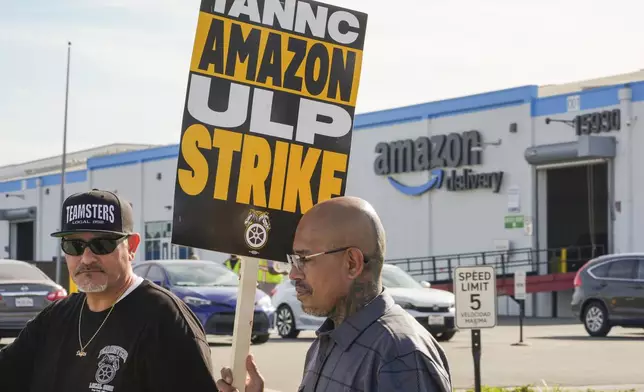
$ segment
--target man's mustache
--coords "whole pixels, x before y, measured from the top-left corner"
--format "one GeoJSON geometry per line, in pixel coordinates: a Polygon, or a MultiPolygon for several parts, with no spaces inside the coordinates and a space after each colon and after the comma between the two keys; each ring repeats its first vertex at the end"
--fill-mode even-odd
{"type": "Polygon", "coordinates": [[[75,274],[76,275],[83,273],[90,272],[104,272],[104,271],[100,266],[96,265],[91,265],[89,266],[80,266],[76,269],[75,274]]]}
{"type": "Polygon", "coordinates": [[[302,290],[311,291],[311,287],[306,284],[301,282],[297,282],[295,286],[296,288],[297,289],[302,290]]]}

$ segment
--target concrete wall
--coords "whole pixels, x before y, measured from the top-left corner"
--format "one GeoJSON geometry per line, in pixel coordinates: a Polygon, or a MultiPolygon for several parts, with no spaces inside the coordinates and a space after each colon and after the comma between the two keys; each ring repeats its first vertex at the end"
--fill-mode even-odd
{"type": "MultiPolygon", "coordinates": [[[[644,251],[644,243],[641,238],[644,238],[644,180],[643,182],[644,174],[641,168],[644,168],[644,153],[641,146],[644,146],[644,102],[641,102],[644,95],[640,90],[633,91],[633,100],[638,99],[638,101],[632,103],[633,111],[633,124],[631,130],[631,141],[630,146],[632,157],[632,165],[628,173],[632,184],[632,196],[628,198],[631,205],[631,209],[632,216],[631,220],[632,228],[630,231],[631,251],[644,251]]],[[[629,233],[629,227],[620,226],[620,233],[625,231],[629,233]]],[[[619,240],[616,250],[621,248],[621,240],[619,240]]],[[[624,213],[620,214],[623,218],[624,213]]]]}
{"type": "MultiPolygon", "coordinates": [[[[361,197],[370,202],[379,214],[385,227],[387,236],[387,256],[391,258],[414,257],[422,257],[432,254],[431,241],[430,206],[429,195],[425,194],[420,197],[408,197],[401,194],[388,184],[387,179],[374,175],[373,166],[375,156],[375,145],[381,141],[398,140],[428,135],[429,125],[427,120],[374,128],[356,132],[353,137],[348,176],[346,194],[361,197]]],[[[425,183],[429,178],[429,171],[404,174],[405,181],[412,183],[425,183]]]]}
{"type": "MultiPolygon", "coordinates": [[[[347,194],[361,197],[371,202],[379,213],[387,231],[387,254],[389,258],[425,257],[429,255],[442,255],[494,250],[494,240],[509,239],[513,248],[531,247],[531,238],[525,235],[523,230],[505,230],[504,225],[504,216],[509,215],[507,191],[509,186],[519,187],[522,210],[516,213],[529,215],[531,211],[532,185],[531,168],[523,158],[524,147],[530,143],[531,133],[530,104],[423,120],[414,122],[377,127],[357,131],[353,140],[347,194]],[[374,175],[375,147],[378,143],[465,131],[478,130],[484,135],[483,143],[494,143],[501,141],[501,145],[484,145],[482,153],[482,164],[468,167],[477,172],[504,171],[502,186],[498,194],[487,189],[452,192],[443,189],[431,191],[418,196],[412,196],[402,193],[391,186],[386,177],[374,175]],[[517,133],[509,133],[510,123],[517,123],[517,133]],[[507,162],[518,162],[511,165],[507,162]]],[[[404,184],[418,185],[428,181],[430,175],[428,171],[397,174],[392,176],[404,184]]]]}

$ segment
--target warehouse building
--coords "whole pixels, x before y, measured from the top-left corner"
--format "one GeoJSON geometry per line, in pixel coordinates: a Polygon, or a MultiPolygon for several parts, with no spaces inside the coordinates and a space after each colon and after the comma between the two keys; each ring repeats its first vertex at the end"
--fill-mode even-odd
{"type": "MultiPolygon", "coordinates": [[[[556,273],[562,259],[572,261],[562,268],[571,271],[580,266],[574,263],[602,253],[644,251],[644,244],[634,239],[644,237],[644,178],[636,169],[644,166],[644,156],[637,151],[644,146],[644,124],[637,119],[644,114],[644,72],[552,86],[528,86],[358,115],[355,120],[347,193],[370,200],[380,214],[387,231],[387,256],[414,271],[418,278],[436,282],[448,280],[451,266],[504,261],[508,273],[521,268],[537,274],[556,273]]],[[[178,145],[158,146],[122,144],[68,154],[66,194],[98,187],[117,192],[134,204],[136,228],[145,236],[138,259],[186,257],[193,251],[202,258],[221,260],[228,255],[178,247],[170,243],[173,201],[178,145]]],[[[60,157],[0,168],[0,256],[29,260],[53,260],[57,254],[57,242],[48,235],[59,226],[60,182],[60,157]]],[[[553,308],[560,307],[559,315],[566,315],[571,292],[552,296],[549,292],[528,296],[527,315],[550,316],[553,308]]],[[[499,314],[516,312],[513,302],[500,298],[499,314]]]]}

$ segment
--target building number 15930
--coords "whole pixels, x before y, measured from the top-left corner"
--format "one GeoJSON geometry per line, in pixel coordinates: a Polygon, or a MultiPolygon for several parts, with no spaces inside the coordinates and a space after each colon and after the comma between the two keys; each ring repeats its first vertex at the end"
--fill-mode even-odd
{"type": "Polygon", "coordinates": [[[479,299],[478,299],[480,296],[480,294],[470,294],[470,302],[471,302],[470,306],[472,310],[479,310],[481,306],[481,303],[479,299]]]}

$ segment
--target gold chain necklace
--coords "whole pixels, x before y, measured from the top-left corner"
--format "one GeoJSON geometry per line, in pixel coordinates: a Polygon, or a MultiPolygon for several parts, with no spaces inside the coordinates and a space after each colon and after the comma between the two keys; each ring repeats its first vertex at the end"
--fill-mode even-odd
{"type": "MultiPolygon", "coordinates": [[[[82,313],[86,304],[87,296],[85,296],[80,312],[79,316],[78,331],[78,338],[80,349],[76,352],[76,356],[81,357],[85,357],[87,354],[85,350],[96,336],[103,326],[109,317],[119,299],[120,299],[121,295],[119,295],[116,300],[111,307],[107,315],[103,321],[94,334],[83,347],[81,335],[81,327],[82,313]]],[[[127,288],[127,287],[120,293],[122,294],[127,288]]]]}

